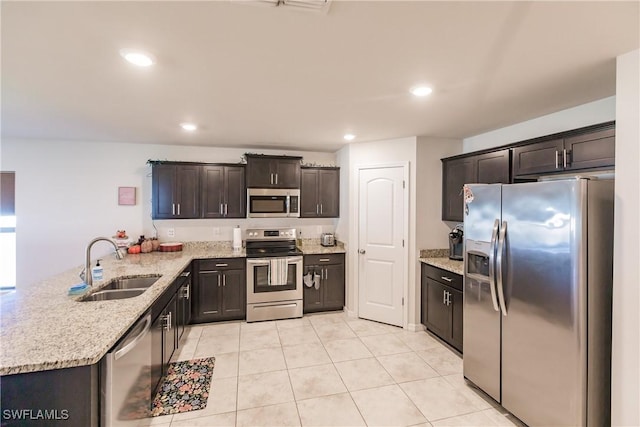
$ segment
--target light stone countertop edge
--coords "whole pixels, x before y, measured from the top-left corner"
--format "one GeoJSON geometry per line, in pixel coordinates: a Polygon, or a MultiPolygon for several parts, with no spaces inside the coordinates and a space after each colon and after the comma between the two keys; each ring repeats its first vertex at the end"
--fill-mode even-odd
{"type": "Polygon", "coordinates": [[[452,260],[447,257],[427,257],[425,258],[419,258],[419,261],[448,271],[462,276],[464,273],[463,261],[452,260]]]}

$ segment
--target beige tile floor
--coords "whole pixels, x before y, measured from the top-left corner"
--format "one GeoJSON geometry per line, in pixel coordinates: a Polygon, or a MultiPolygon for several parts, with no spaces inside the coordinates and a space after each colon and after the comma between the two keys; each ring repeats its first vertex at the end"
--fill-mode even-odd
{"type": "Polygon", "coordinates": [[[298,319],[254,323],[236,322],[190,326],[182,346],[176,353],[174,360],[216,356],[216,363],[207,407],[201,410],[149,419],[149,425],[166,426],[471,426],[513,426],[519,424],[481,393],[468,386],[462,378],[462,359],[425,332],[409,332],[393,326],[347,317],[342,311],[308,316],[298,319]]]}

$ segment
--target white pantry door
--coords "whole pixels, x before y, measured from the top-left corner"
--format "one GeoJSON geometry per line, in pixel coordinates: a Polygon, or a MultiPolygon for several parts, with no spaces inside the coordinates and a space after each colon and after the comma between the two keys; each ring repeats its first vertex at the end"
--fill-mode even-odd
{"type": "Polygon", "coordinates": [[[391,167],[363,168],[359,170],[359,222],[358,273],[359,317],[403,327],[403,298],[406,266],[405,251],[403,244],[405,220],[405,191],[403,184],[405,172],[402,166],[391,167]]]}

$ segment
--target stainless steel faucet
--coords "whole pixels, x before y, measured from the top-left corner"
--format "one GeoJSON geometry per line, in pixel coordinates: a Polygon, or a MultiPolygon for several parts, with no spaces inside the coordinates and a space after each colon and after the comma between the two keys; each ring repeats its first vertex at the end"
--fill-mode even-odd
{"type": "Polygon", "coordinates": [[[90,241],[86,247],[85,266],[83,270],[80,274],[80,278],[89,286],[93,286],[92,285],[93,280],[91,272],[91,260],[90,255],[92,246],[99,241],[106,241],[112,244],[116,250],[115,253],[118,260],[123,259],[123,256],[118,247],[116,243],[112,239],[105,237],[97,237],[90,241]]]}

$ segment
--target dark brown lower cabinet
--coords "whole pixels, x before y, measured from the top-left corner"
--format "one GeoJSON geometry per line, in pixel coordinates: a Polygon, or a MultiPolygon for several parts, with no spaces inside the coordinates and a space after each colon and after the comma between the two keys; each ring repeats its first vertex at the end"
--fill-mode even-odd
{"type": "Polygon", "coordinates": [[[185,310],[189,310],[189,298],[185,298],[185,290],[189,283],[189,276],[185,274],[187,269],[154,304],[151,310],[153,320],[151,327],[152,338],[151,371],[151,380],[152,400],[160,383],[161,378],[166,374],[171,358],[180,345],[180,326],[184,327],[184,322],[189,322],[185,310]]]}
{"type": "Polygon", "coordinates": [[[309,287],[303,284],[303,310],[305,313],[322,311],[343,310],[345,302],[345,267],[344,254],[329,254],[327,255],[305,255],[304,260],[303,275],[309,274],[316,274],[319,279],[319,285],[317,290],[315,286],[309,287]]]}
{"type": "Polygon", "coordinates": [[[192,321],[198,323],[215,321],[244,319],[246,315],[246,262],[244,258],[226,258],[224,259],[206,259],[194,261],[194,272],[193,289],[194,293],[192,321]]]}
{"type": "Polygon", "coordinates": [[[59,427],[78,426],[97,427],[100,422],[100,404],[99,368],[98,364],[85,366],[17,374],[2,376],[0,389],[1,425],[5,427],[43,427],[59,427]],[[42,418],[46,410],[49,418],[42,418]]]}
{"type": "Polygon", "coordinates": [[[462,276],[430,265],[422,264],[421,286],[422,296],[421,321],[428,330],[462,353],[463,321],[463,305],[462,276]]]}

